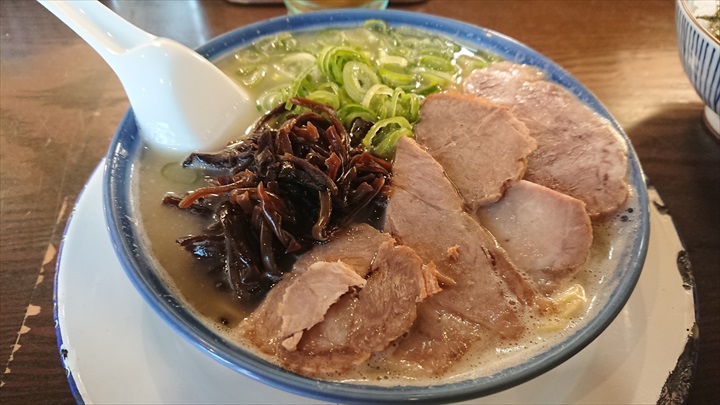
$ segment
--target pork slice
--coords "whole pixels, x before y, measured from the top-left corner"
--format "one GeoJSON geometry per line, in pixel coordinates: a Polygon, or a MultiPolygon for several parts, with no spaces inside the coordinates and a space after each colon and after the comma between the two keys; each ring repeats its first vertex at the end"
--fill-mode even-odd
{"type": "Polygon", "coordinates": [[[625,202],[629,189],[626,182],[627,162],[626,147],[610,124],[592,111],[571,93],[559,85],[543,80],[543,74],[537,68],[502,62],[472,72],[463,86],[466,92],[487,98],[496,103],[507,106],[513,114],[526,125],[537,144],[537,148],[529,157],[525,179],[571,196],[585,202],[588,214],[593,218],[599,218],[615,211],[625,202]]]}
{"type": "Polygon", "coordinates": [[[280,335],[288,337],[281,343],[287,350],[294,350],[304,330],[308,329],[323,320],[325,314],[331,305],[335,302],[352,287],[363,287],[366,283],[365,279],[361,277],[350,267],[341,261],[335,262],[316,262],[305,271],[294,278],[294,282],[287,288],[277,309],[282,319],[280,335]]]}
{"type": "MultiPolygon", "coordinates": [[[[527,84],[545,80],[545,74],[540,70],[531,66],[521,65],[509,62],[497,62],[486,68],[480,69],[471,73],[464,83],[464,89],[466,93],[475,94],[489,99],[493,102],[501,105],[510,106],[514,106],[519,100],[518,95],[524,94],[529,91],[524,88],[527,84]]],[[[526,121],[521,117],[516,117],[522,121],[526,121]]]]}
{"type": "Polygon", "coordinates": [[[379,245],[383,242],[391,239],[391,235],[379,231],[368,224],[362,223],[351,225],[348,229],[338,234],[328,243],[316,246],[297,259],[293,267],[293,272],[303,273],[311,265],[320,261],[330,262],[340,260],[356,271],[362,278],[367,275],[379,245]]]}
{"type": "Polygon", "coordinates": [[[282,342],[286,337],[281,335],[279,332],[282,326],[282,316],[277,310],[283,299],[285,291],[292,285],[299,273],[290,272],[284,276],[282,280],[270,290],[262,302],[251,314],[251,315],[241,322],[238,329],[238,334],[261,352],[270,355],[274,355],[282,342]]]}
{"type": "Polygon", "coordinates": [[[424,102],[420,111],[420,120],[413,130],[417,139],[444,169],[448,176],[458,189],[464,200],[472,210],[481,205],[497,201],[502,195],[507,186],[521,179],[525,173],[527,156],[536,149],[535,140],[529,136],[527,127],[510,113],[507,107],[499,106],[472,95],[455,93],[440,93],[429,96],[424,102]]]}
{"type": "Polygon", "coordinates": [[[281,353],[280,358],[284,366],[301,374],[309,376],[321,376],[346,370],[366,360],[372,353],[382,351],[393,341],[408,331],[416,318],[417,304],[427,292],[427,284],[438,284],[431,271],[423,270],[423,262],[413,250],[405,246],[394,246],[394,241],[382,242],[379,249],[366,285],[356,294],[345,295],[327,311],[324,320],[305,332],[297,346],[297,350],[281,353]]]}
{"type": "Polygon", "coordinates": [[[433,166],[434,159],[409,138],[404,138],[397,142],[396,160],[417,159],[416,165],[394,166],[394,191],[387,205],[385,228],[403,244],[412,248],[427,261],[434,262],[439,272],[454,280],[455,284],[444,286],[443,291],[432,298],[444,309],[469,321],[480,323],[506,337],[516,337],[525,329],[517,314],[519,301],[530,300],[533,293],[527,284],[511,266],[507,260],[502,260],[503,253],[477,221],[456,207],[444,210],[422,199],[423,195],[436,200],[453,200],[449,197],[436,194],[454,192],[438,166],[433,166]],[[415,172],[407,172],[402,168],[415,166],[435,167],[436,173],[420,177],[411,182],[404,181],[407,176],[415,176],[415,172]],[[432,194],[423,192],[423,190],[435,190],[432,194]]]}
{"type": "Polygon", "coordinates": [[[427,210],[427,206],[403,190],[396,189],[387,207],[387,229],[402,243],[412,248],[426,260],[430,260],[435,263],[440,273],[454,280],[455,284],[444,286],[442,293],[433,297],[443,308],[460,316],[464,319],[484,325],[507,337],[517,337],[524,328],[517,314],[519,298],[513,294],[513,290],[521,291],[524,297],[528,288],[525,281],[518,275],[511,279],[519,285],[510,287],[500,274],[507,272],[514,276],[518,274],[507,261],[498,262],[490,250],[499,251],[487,243],[486,236],[478,223],[466,213],[451,211],[440,212],[433,209],[427,210]],[[448,250],[452,246],[457,253],[450,255],[448,250]]]}
{"type": "Polygon", "coordinates": [[[454,185],[447,180],[443,167],[415,142],[409,138],[403,137],[396,143],[396,154],[393,166],[393,176],[391,185],[395,189],[402,189],[427,205],[427,209],[460,211],[464,205],[463,201],[454,185]]]}
{"type": "MultiPolygon", "coordinates": [[[[292,318],[301,319],[309,314],[305,311],[314,308],[310,312],[314,313],[314,319],[317,319],[317,314],[327,309],[327,305],[299,306],[285,306],[285,311],[279,311],[285,298],[285,291],[299,281],[296,279],[314,264],[320,262],[336,262],[340,260],[362,278],[366,276],[370,270],[371,264],[381,243],[392,239],[390,235],[379,231],[366,224],[356,224],[335,236],[332,240],[323,245],[316,246],[301,256],[295,263],[291,272],[287,273],[279,283],[271,289],[263,301],[253,312],[250,316],[241,323],[239,333],[262,352],[274,356],[280,348],[283,341],[287,347],[293,348],[297,342],[288,339],[288,335],[283,333],[283,318],[288,319],[292,318]],[[292,315],[292,311],[298,311],[296,315],[292,315]]],[[[332,282],[340,287],[343,283],[332,282]]],[[[298,287],[304,284],[301,279],[298,287]]],[[[300,337],[293,334],[296,339],[300,337]]]]}
{"type": "Polygon", "coordinates": [[[523,180],[509,188],[502,199],[496,203],[482,208],[476,212],[480,221],[495,237],[508,254],[514,264],[529,277],[537,290],[547,294],[554,292],[559,284],[573,275],[587,259],[593,238],[591,221],[585,210],[585,205],[582,201],[542,186],[523,180]]]}
{"type": "Polygon", "coordinates": [[[471,349],[480,352],[491,347],[498,339],[498,334],[476,323],[470,322],[456,315],[445,310],[435,302],[429,301],[419,306],[417,318],[408,334],[397,340],[385,355],[388,365],[402,365],[406,370],[397,370],[411,376],[415,374],[419,376],[436,375],[441,375],[451,367],[471,349]]]}

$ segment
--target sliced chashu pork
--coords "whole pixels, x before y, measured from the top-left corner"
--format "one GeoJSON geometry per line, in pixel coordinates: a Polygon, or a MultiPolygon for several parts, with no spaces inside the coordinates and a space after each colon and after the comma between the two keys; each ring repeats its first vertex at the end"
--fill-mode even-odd
{"type": "Polygon", "coordinates": [[[307,270],[297,275],[285,291],[282,300],[277,309],[282,320],[280,335],[287,338],[282,341],[282,346],[288,350],[294,350],[302,336],[303,332],[323,320],[327,311],[339,298],[353,287],[365,287],[366,281],[354,269],[341,261],[331,262],[318,261],[309,266],[307,270]]]}
{"type": "Polygon", "coordinates": [[[465,81],[464,88],[466,92],[488,98],[493,102],[509,107],[511,112],[526,125],[537,144],[537,149],[530,155],[525,179],[545,186],[583,201],[590,216],[596,218],[612,213],[624,203],[628,194],[626,179],[627,161],[626,148],[608,122],[594,113],[571,93],[557,84],[545,81],[542,73],[537,68],[504,62],[500,62],[473,72],[465,81]]]}
{"type": "Polygon", "coordinates": [[[473,347],[477,352],[490,347],[498,340],[499,336],[480,324],[468,321],[455,314],[443,309],[437,302],[429,301],[418,307],[418,314],[415,322],[407,335],[396,342],[386,353],[387,363],[386,367],[409,377],[416,376],[440,375],[449,369],[473,347]]]}
{"type": "Polygon", "coordinates": [[[447,177],[441,165],[411,138],[402,138],[397,143],[392,182],[394,191],[387,208],[385,229],[399,239],[402,244],[421,245],[429,252],[427,260],[431,260],[438,264],[440,258],[450,270],[446,275],[452,280],[454,273],[468,271],[461,268],[464,262],[472,262],[479,253],[488,257],[495,270],[503,279],[512,293],[526,303],[532,300],[533,292],[527,284],[507,261],[504,252],[494,248],[494,242],[486,230],[479,225],[475,219],[462,212],[464,203],[457,190],[447,177]],[[470,234],[477,237],[468,239],[470,234]],[[463,236],[456,232],[464,232],[463,236]],[[459,254],[463,253],[462,261],[459,254]]]}
{"type": "Polygon", "coordinates": [[[561,282],[574,275],[576,271],[587,259],[593,238],[591,221],[585,210],[585,204],[581,201],[543,186],[523,180],[509,187],[502,199],[496,203],[480,208],[476,213],[481,222],[495,237],[508,254],[515,266],[526,274],[538,291],[548,294],[553,292],[561,282]]]}
{"type": "Polygon", "coordinates": [[[472,346],[493,341],[501,337],[514,338],[522,334],[525,328],[519,316],[523,304],[531,302],[536,293],[511,265],[504,252],[496,246],[494,240],[478,222],[462,210],[463,202],[437,162],[411,138],[401,138],[396,145],[396,155],[393,171],[393,193],[388,202],[385,228],[403,244],[413,248],[425,261],[433,261],[440,272],[455,282],[443,286],[442,291],[419,304],[420,317],[409,334],[398,340],[385,355],[415,366],[410,368],[426,374],[439,374],[446,370],[472,346]]]}
{"type": "Polygon", "coordinates": [[[394,241],[386,241],[380,246],[365,287],[356,294],[346,294],[327,311],[324,320],[305,332],[295,351],[282,351],[277,354],[282,364],[289,369],[308,376],[320,376],[343,371],[367,360],[373,353],[382,351],[391,343],[409,330],[416,318],[418,301],[439,290],[434,269],[423,265],[423,261],[407,246],[394,246],[394,241]]]}
{"type": "MultiPolygon", "coordinates": [[[[298,278],[314,264],[320,262],[333,262],[342,261],[343,265],[350,268],[361,277],[365,277],[369,271],[380,244],[392,239],[389,234],[382,233],[366,224],[356,224],[336,236],[327,244],[316,246],[299,258],[294,265],[292,271],[285,275],[279,283],[271,289],[263,301],[241,325],[240,333],[263,353],[274,355],[280,348],[282,343],[291,348],[296,347],[297,341],[289,340],[288,329],[298,329],[287,327],[291,319],[318,319],[320,313],[323,317],[329,307],[328,300],[317,301],[310,305],[294,307],[283,306],[287,288],[302,289],[304,283],[312,280],[312,278],[298,278]],[[282,327],[284,318],[286,323],[285,329],[282,327]]],[[[329,296],[338,292],[338,288],[342,290],[342,281],[334,277],[332,281],[328,281],[326,287],[332,285],[332,292],[328,291],[329,296]]],[[[348,282],[346,289],[350,287],[348,282]]]]}
{"type": "MultiPolygon", "coordinates": [[[[418,140],[444,169],[448,177],[458,189],[466,204],[497,239],[514,263],[533,283],[536,289],[545,293],[551,293],[559,282],[574,274],[575,270],[586,261],[592,241],[592,227],[583,202],[543,186],[520,180],[525,172],[525,159],[535,148],[535,141],[527,135],[527,128],[504,107],[496,105],[474,95],[451,93],[428,96],[421,109],[421,119],[415,129],[418,140]],[[499,199],[506,188],[506,194],[499,199]]],[[[523,80],[536,80],[537,75],[525,70],[523,80]]]]}
{"type": "Polygon", "coordinates": [[[444,174],[440,165],[411,138],[402,138],[397,142],[393,182],[394,191],[388,202],[385,228],[403,244],[413,248],[425,261],[432,261],[437,265],[439,272],[455,281],[455,285],[450,285],[431,299],[438,302],[441,307],[470,321],[482,324],[506,337],[517,337],[524,328],[517,315],[518,301],[532,300],[532,292],[507,261],[502,250],[497,248],[489,234],[471,217],[462,211],[462,200],[444,174]]]}
{"type": "Polygon", "coordinates": [[[404,245],[411,246],[424,260],[435,262],[439,272],[453,280],[455,285],[449,285],[433,299],[441,303],[442,307],[470,321],[482,324],[506,337],[516,337],[524,330],[517,314],[517,301],[526,302],[532,300],[533,292],[504,257],[504,252],[494,247],[494,241],[475,219],[461,211],[438,210],[415,198],[403,190],[395,189],[387,208],[386,230],[392,234],[404,245]]]}
{"type": "Polygon", "coordinates": [[[355,270],[362,278],[367,275],[372,261],[381,242],[389,240],[391,236],[378,230],[367,224],[353,224],[346,230],[334,237],[331,243],[316,246],[301,256],[293,265],[293,272],[303,272],[314,263],[321,261],[336,261],[340,260],[355,270]]]}
{"type": "Polygon", "coordinates": [[[378,231],[365,224],[355,225],[325,245],[317,246],[298,259],[292,271],[270,291],[259,307],[241,324],[240,334],[261,351],[276,358],[284,367],[308,376],[319,376],[346,370],[364,361],[374,352],[383,350],[389,343],[408,331],[414,320],[417,303],[440,290],[433,264],[424,265],[419,257],[408,247],[396,246],[389,235],[378,231]],[[358,287],[363,284],[345,272],[349,268],[359,275],[370,274],[359,293],[346,293],[328,307],[329,298],[319,299],[312,304],[292,305],[299,297],[288,297],[287,294],[300,291],[304,297],[334,295],[356,283],[358,287]],[[324,273],[327,279],[319,282],[316,271],[339,261],[342,265],[331,272],[324,273]],[[302,290],[320,289],[325,292],[306,294],[302,290]],[[301,333],[293,332],[302,326],[301,333]],[[318,287],[326,283],[330,288],[318,287]],[[307,321],[321,319],[317,322],[307,321]]]}
{"type": "Polygon", "coordinates": [[[472,95],[453,93],[440,93],[429,96],[424,102],[420,111],[420,120],[414,129],[417,140],[440,164],[458,189],[464,200],[472,210],[481,205],[497,201],[502,195],[506,187],[522,178],[525,173],[527,156],[536,149],[535,140],[529,136],[527,127],[510,113],[506,107],[496,105],[472,95]]]}

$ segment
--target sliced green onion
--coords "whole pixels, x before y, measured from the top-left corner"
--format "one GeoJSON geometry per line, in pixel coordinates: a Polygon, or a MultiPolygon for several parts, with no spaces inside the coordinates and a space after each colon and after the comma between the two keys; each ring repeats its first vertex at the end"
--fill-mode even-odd
{"type": "Polygon", "coordinates": [[[372,149],[372,153],[383,158],[390,159],[394,157],[395,149],[397,141],[402,137],[412,137],[413,133],[411,129],[403,128],[393,131],[391,131],[384,136],[383,136],[381,141],[372,149]]]}
{"type": "Polygon", "coordinates": [[[307,98],[330,106],[336,110],[340,107],[340,102],[338,94],[325,90],[316,90],[307,95],[307,98]]]}
{"type": "Polygon", "coordinates": [[[250,88],[254,87],[256,85],[262,81],[266,74],[267,67],[264,65],[251,65],[240,68],[236,71],[236,74],[243,85],[250,88]]]}
{"type": "Polygon", "coordinates": [[[346,63],[353,61],[357,61],[365,64],[369,66],[370,62],[365,56],[355,49],[345,46],[330,46],[323,49],[317,59],[319,68],[321,72],[328,76],[330,80],[343,86],[343,69],[346,63]]]}
{"type": "Polygon", "coordinates": [[[389,86],[396,87],[412,88],[416,82],[416,80],[414,76],[406,73],[394,71],[394,70],[383,67],[378,68],[378,74],[383,83],[389,86]]]}
{"type": "Polygon", "coordinates": [[[408,63],[407,59],[405,57],[394,55],[383,55],[378,58],[378,66],[384,66],[388,65],[403,68],[407,67],[408,63]]]}
{"type": "Polygon", "coordinates": [[[256,64],[266,62],[267,58],[265,54],[260,52],[253,47],[248,49],[242,50],[234,54],[234,58],[238,61],[243,64],[256,64]]]}
{"type": "Polygon", "coordinates": [[[376,84],[369,89],[366,93],[362,101],[362,106],[368,109],[376,111],[380,106],[380,105],[384,103],[385,99],[391,97],[393,93],[393,89],[383,84],[376,84]]]}
{"type": "Polygon", "coordinates": [[[164,165],[161,169],[161,175],[168,180],[175,183],[190,185],[194,183],[198,180],[199,176],[197,171],[191,168],[186,168],[182,166],[182,163],[178,162],[172,162],[164,165]]]}
{"type": "Polygon", "coordinates": [[[445,72],[452,72],[454,69],[454,67],[451,60],[439,56],[431,55],[423,55],[420,59],[420,64],[429,68],[445,72]]]}
{"type": "Polygon", "coordinates": [[[296,97],[302,97],[307,95],[310,90],[312,86],[309,82],[308,78],[316,67],[315,65],[310,65],[305,68],[296,78],[291,85],[288,93],[288,100],[286,104],[286,108],[290,110],[291,106],[289,98],[296,97]]]}
{"type": "Polygon", "coordinates": [[[339,94],[341,90],[340,86],[338,84],[331,82],[327,82],[319,84],[318,89],[321,90],[326,90],[336,94],[339,94]]]}
{"type": "Polygon", "coordinates": [[[406,94],[405,97],[404,104],[406,107],[406,117],[409,121],[413,123],[419,121],[419,112],[420,106],[422,102],[422,97],[417,94],[406,94]]]}
{"type": "Polygon", "coordinates": [[[357,29],[352,29],[345,31],[345,44],[356,49],[361,49],[369,47],[385,47],[383,34],[374,32],[366,29],[359,28],[357,29]]]}
{"type": "Polygon", "coordinates": [[[383,119],[375,123],[370,129],[363,140],[364,146],[374,154],[386,158],[391,158],[394,153],[396,141],[403,136],[412,136],[412,125],[403,117],[390,117],[392,118],[383,119]]]}
{"type": "Polygon", "coordinates": [[[317,39],[317,43],[323,46],[336,46],[344,44],[344,35],[341,30],[334,28],[330,28],[324,30],[320,32],[317,39]]]}
{"type": "Polygon", "coordinates": [[[418,94],[427,95],[437,92],[448,84],[453,82],[453,76],[445,72],[442,72],[435,70],[423,68],[416,68],[412,70],[420,77],[420,86],[414,91],[418,94]]]}
{"type": "Polygon", "coordinates": [[[361,118],[367,121],[374,122],[378,121],[378,117],[376,113],[358,104],[346,104],[337,111],[338,117],[345,126],[349,127],[356,118],[361,118]]]}
{"type": "Polygon", "coordinates": [[[260,96],[257,100],[257,106],[260,111],[268,111],[270,110],[282,102],[286,101],[289,97],[289,89],[287,85],[279,85],[267,91],[260,96]]]}
{"type": "Polygon", "coordinates": [[[297,75],[301,73],[310,66],[314,66],[316,59],[315,57],[308,53],[302,52],[297,52],[288,56],[277,63],[273,64],[276,72],[290,79],[295,79],[297,75]]]}
{"type": "Polygon", "coordinates": [[[371,67],[363,63],[355,61],[348,61],[343,68],[343,87],[353,101],[357,102],[361,102],[369,89],[380,82],[378,77],[371,67]]]}
{"type": "Polygon", "coordinates": [[[283,54],[296,48],[298,42],[290,32],[282,32],[272,37],[260,39],[254,43],[256,49],[267,54],[276,54],[283,53],[283,54]]]}
{"type": "Polygon", "coordinates": [[[263,92],[256,102],[259,111],[267,111],[294,96],[305,97],[329,105],[336,109],[339,119],[348,127],[356,117],[377,123],[369,144],[372,152],[386,157],[391,155],[398,137],[412,134],[411,125],[419,120],[419,110],[423,99],[429,94],[456,87],[462,78],[470,72],[495,60],[493,56],[465,49],[441,37],[416,28],[404,26],[391,27],[383,20],[367,20],[363,26],[346,29],[326,29],[312,37],[284,32],[257,41],[251,46],[234,54],[234,59],[245,67],[237,70],[234,79],[246,86],[263,92]],[[278,82],[278,86],[264,90],[269,84],[278,82]],[[403,121],[386,121],[394,119],[403,121]]]}
{"type": "Polygon", "coordinates": [[[404,92],[401,88],[396,88],[389,103],[388,102],[389,108],[387,112],[387,117],[397,116],[404,117],[408,122],[413,123],[419,119],[419,109],[422,97],[416,94],[404,92]]]}
{"type": "Polygon", "coordinates": [[[458,45],[438,39],[439,38],[435,38],[430,40],[430,44],[426,45],[425,49],[423,51],[423,55],[430,55],[439,57],[445,59],[450,60],[454,58],[456,52],[460,51],[461,49],[458,45]]]}

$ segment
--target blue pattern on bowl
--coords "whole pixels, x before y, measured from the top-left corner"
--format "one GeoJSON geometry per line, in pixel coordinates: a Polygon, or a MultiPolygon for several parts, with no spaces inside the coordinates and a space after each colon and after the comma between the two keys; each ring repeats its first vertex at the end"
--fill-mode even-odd
{"type": "Polygon", "coordinates": [[[289,30],[310,30],[328,26],[357,25],[368,19],[382,18],[392,25],[410,25],[451,37],[463,44],[493,52],[509,60],[537,66],[546,72],[548,78],[568,89],[600,115],[606,118],[623,137],[629,152],[628,180],[637,192],[635,208],[641,225],[626,251],[622,252],[620,264],[607,283],[614,286],[607,299],[608,303],[599,310],[597,316],[545,352],[493,375],[449,384],[387,387],[316,380],[291,373],[248,352],[220,336],[195,318],[178,298],[174,297],[153,269],[147,248],[139,242],[137,218],[129,191],[129,182],[133,161],[142,147],[132,112],[126,114],[110,146],[106,163],[104,185],[104,207],[112,242],[117,255],[130,280],[146,301],[174,330],[205,353],[238,372],[274,387],[305,396],[346,403],[396,403],[401,401],[428,402],[458,401],[491,394],[517,385],[549,370],[574,355],[601,333],[622,309],[637,282],[646,255],[649,226],[647,193],[642,172],[635,153],[626,135],[596,97],[560,67],[537,52],[499,33],[456,21],[422,14],[398,11],[343,10],[312,13],[276,18],[247,26],[216,38],[197,50],[210,60],[263,36],[289,30]]]}
{"type": "Polygon", "coordinates": [[[684,70],[704,103],[716,113],[720,115],[720,41],[712,36],[701,26],[688,8],[688,4],[683,0],[676,0],[676,24],[678,47],[684,70]]]}

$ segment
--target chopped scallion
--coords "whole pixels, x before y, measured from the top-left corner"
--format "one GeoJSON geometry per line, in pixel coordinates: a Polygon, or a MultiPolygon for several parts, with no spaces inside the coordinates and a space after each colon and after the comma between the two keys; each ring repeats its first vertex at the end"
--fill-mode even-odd
{"type": "Polygon", "coordinates": [[[259,110],[268,111],[292,97],[304,97],[329,105],[336,109],[339,119],[348,127],[356,117],[377,123],[369,146],[372,152],[384,157],[391,156],[395,141],[401,136],[412,135],[412,125],[419,120],[419,109],[424,97],[435,92],[456,88],[463,77],[495,60],[493,56],[463,48],[456,43],[427,31],[405,26],[392,27],[382,20],[368,20],[361,27],[324,29],[311,35],[283,32],[255,41],[252,46],[233,53],[233,58],[241,68],[236,68],[235,80],[260,93],[256,103],[259,110]]]}

